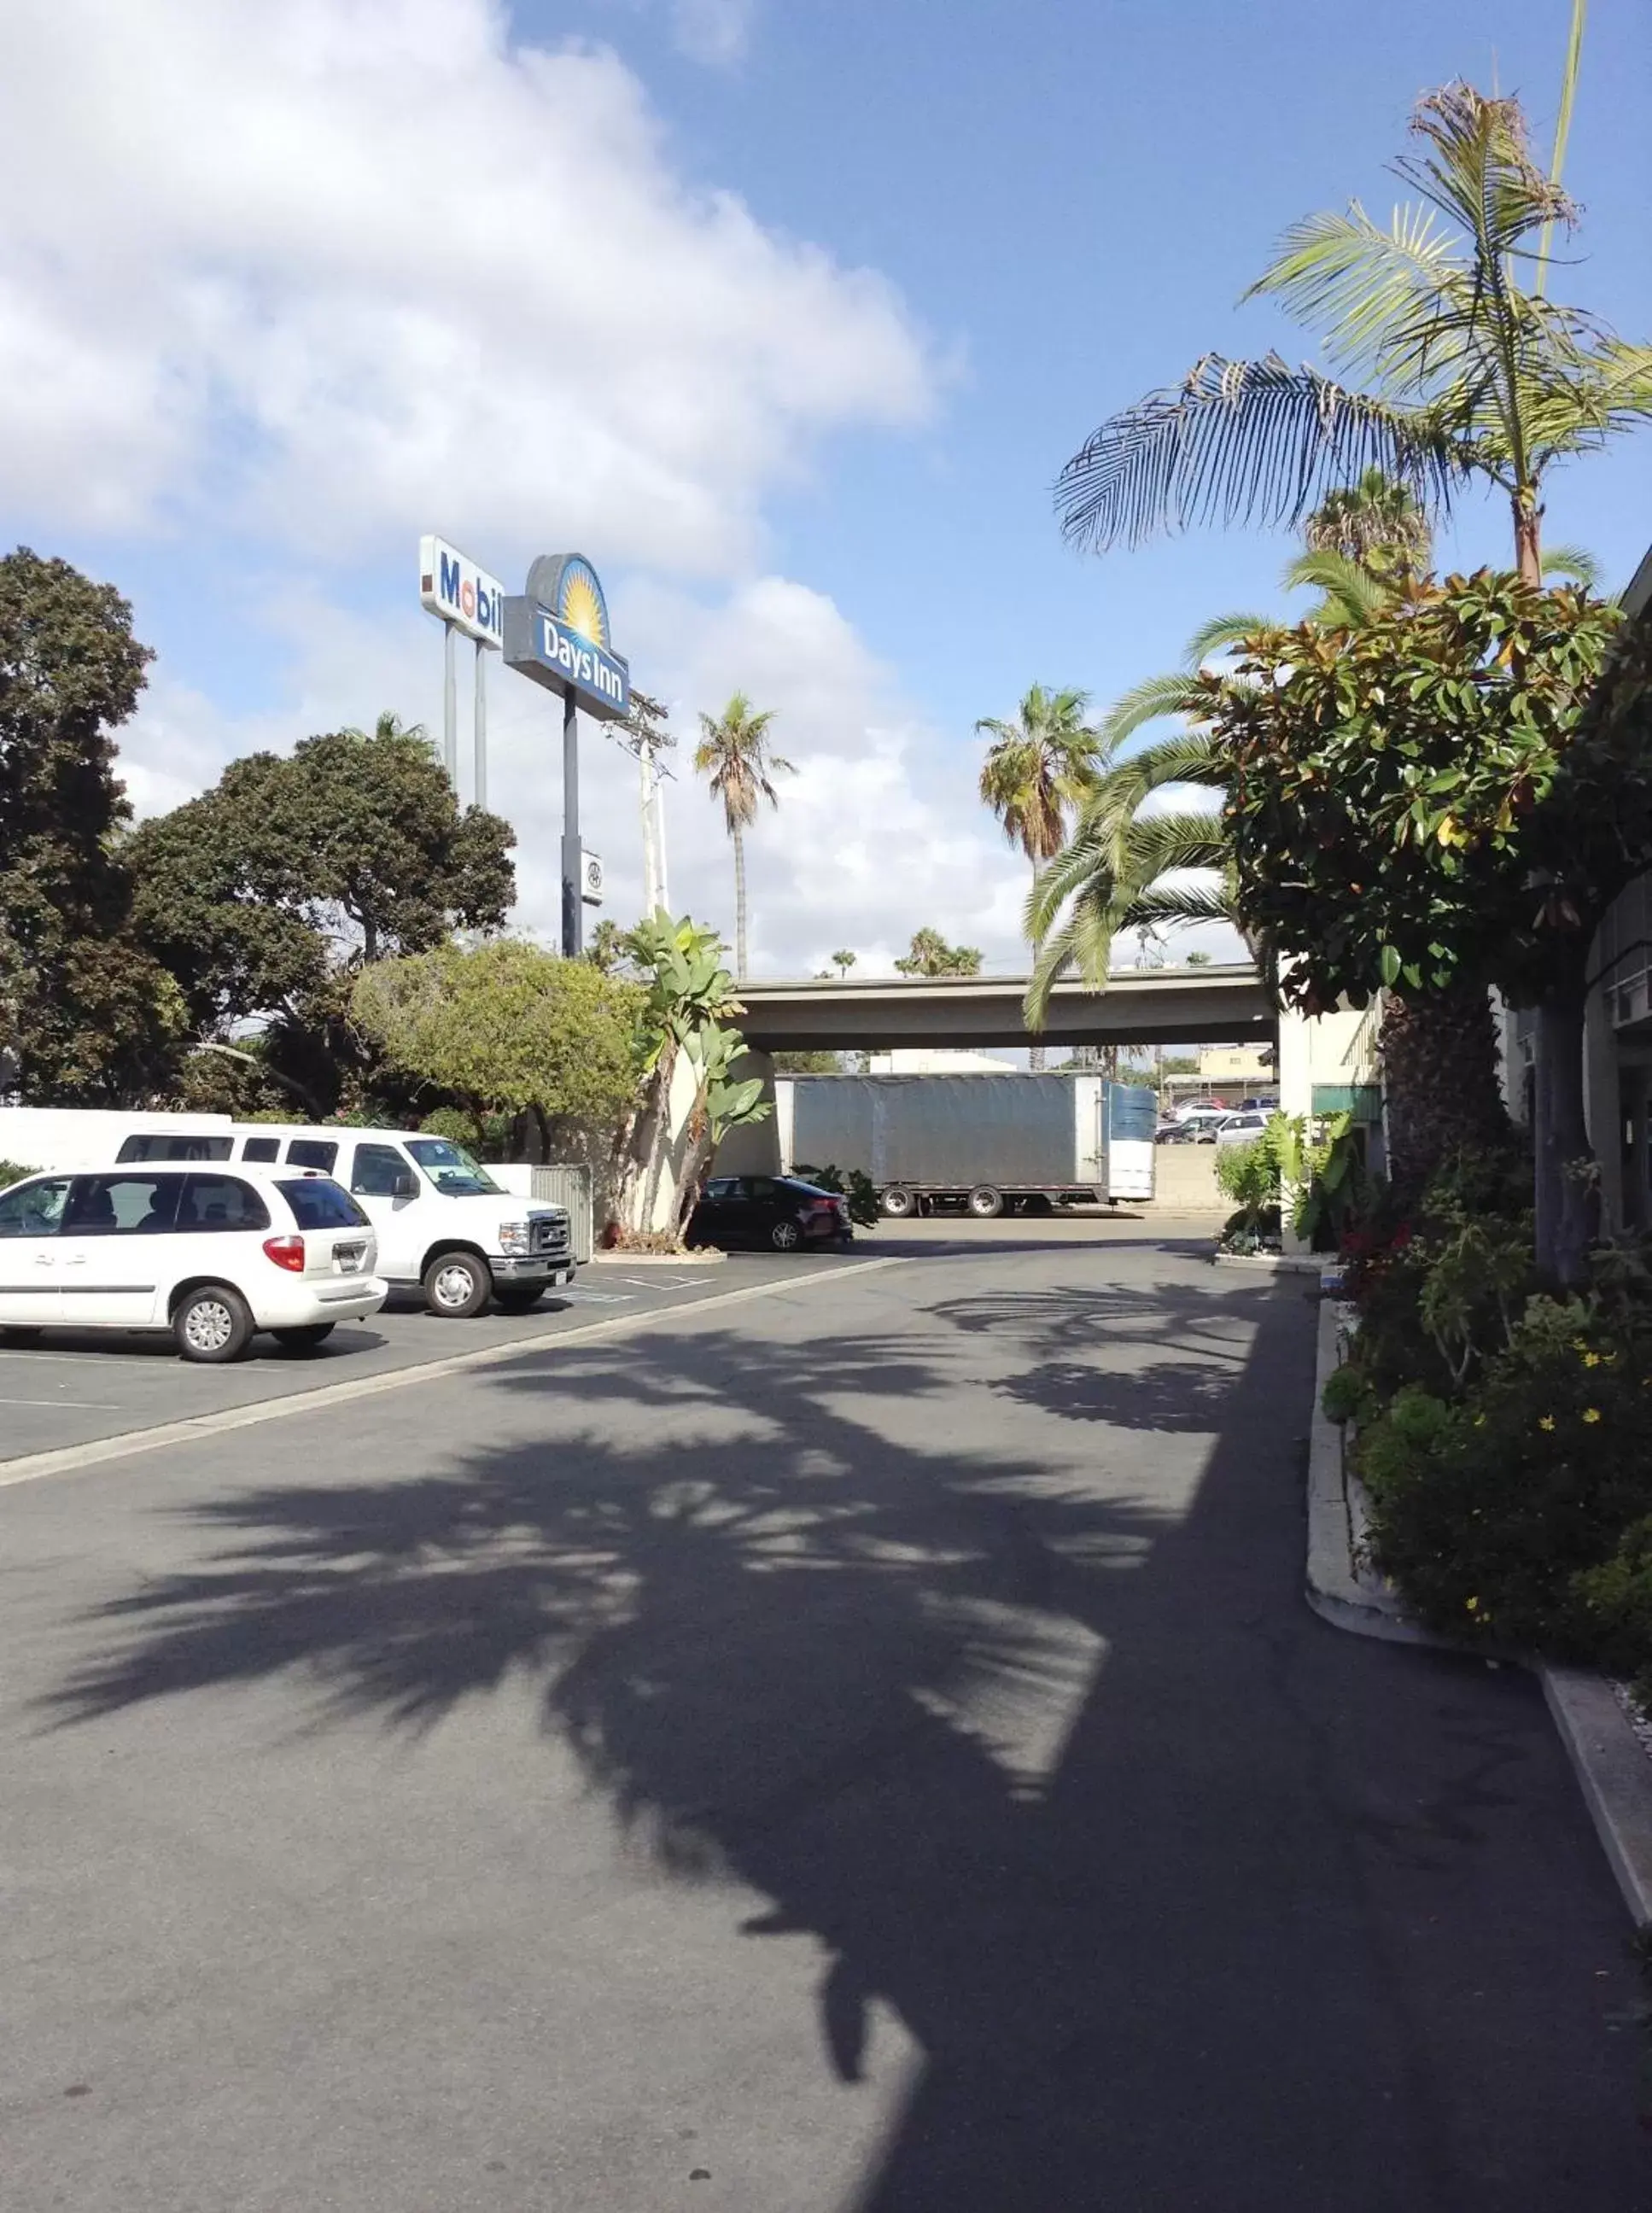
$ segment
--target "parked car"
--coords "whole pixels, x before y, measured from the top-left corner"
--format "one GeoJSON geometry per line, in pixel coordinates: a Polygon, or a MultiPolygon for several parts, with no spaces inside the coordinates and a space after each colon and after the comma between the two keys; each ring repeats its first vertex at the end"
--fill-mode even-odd
{"type": "Polygon", "coordinates": [[[1155,1143],[1193,1143],[1199,1141],[1202,1126],[1198,1122],[1173,1120],[1161,1123],[1155,1130],[1155,1143]]]}
{"type": "Polygon", "coordinates": [[[1215,1142],[1219,1145],[1253,1141],[1262,1134],[1273,1117],[1271,1110],[1234,1113],[1217,1125],[1215,1131],[1215,1142]]]}
{"type": "Polygon", "coordinates": [[[241,1357],[255,1332],[266,1331],[290,1350],[308,1351],[322,1344],[339,1320],[362,1320],[381,1307],[389,1287],[376,1273],[376,1241],[368,1216],[338,1182],[296,1170],[118,1167],[84,1173],[34,1175],[0,1192],[0,1334],[15,1342],[51,1327],[170,1331],[184,1359],[220,1364],[241,1357]]]}
{"type": "Polygon", "coordinates": [[[692,1246],[757,1245],[786,1252],[836,1243],[849,1245],[854,1233],[844,1198],[794,1177],[746,1176],[715,1178],[709,1181],[688,1224],[686,1241],[692,1246]]]}

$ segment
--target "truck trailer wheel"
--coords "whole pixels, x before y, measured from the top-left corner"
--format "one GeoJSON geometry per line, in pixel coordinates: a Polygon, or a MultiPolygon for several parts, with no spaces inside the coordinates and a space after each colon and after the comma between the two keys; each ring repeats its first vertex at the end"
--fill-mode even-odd
{"type": "Polygon", "coordinates": [[[917,1196],[907,1187],[892,1186],[883,1192],[881,1203],[883,1213],[888,1217],[899,1219],[911,1217],[917,1212],[917,1196]]]}
{"type": "Polygon", "coordinates": [[[998,1217],[1005,1209],[1003,1193],[996,1187],[987,1184],[980,1184],[970,1190],[966,1204],[969,1213],[975,1218],[984,1220],[998,1217]]]}

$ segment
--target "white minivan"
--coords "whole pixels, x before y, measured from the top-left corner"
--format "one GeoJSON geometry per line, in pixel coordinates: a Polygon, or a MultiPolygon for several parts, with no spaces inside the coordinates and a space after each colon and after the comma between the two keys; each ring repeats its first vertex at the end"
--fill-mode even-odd
{"type": "Polygon", "coordinates": [[[185,1359],[220,1364],[241,1356],[255,1331],[268,1331],[290,1351],[319,1347],[339,1320],[363,1320],[382,1306],[389,1288],[375,1272],[375,1240],[364,1211],[334,1181],[295,1170],[126,1167],[31,1175],[0,1191],[0,1334],[15,1342],[47,1329],[169,1330],[185,1359]]]}
{"type": "MultiPolygon", "coordinates": [[[[469,1154],[450,1140],[427,1133],[387,1129],[236,1124],[223,1143],[231,1161],[309,1169],[336,1179],[364,1209],[376,1232],[379,1271],[394,1289],[421,1290],[430,1313],[448,1319],[479,1314],[492,1298],[506,1314],[527,1313],[546,1292],[573,1283],[576,1271],[569,1215],[564,1208],[518,1198],[503,1190],[469,1154]]],[[[200,1139],[160,1132],[130,1137],[121,1149],[123,1158],[155,1158],[147,1148],[200,1139]]]]}

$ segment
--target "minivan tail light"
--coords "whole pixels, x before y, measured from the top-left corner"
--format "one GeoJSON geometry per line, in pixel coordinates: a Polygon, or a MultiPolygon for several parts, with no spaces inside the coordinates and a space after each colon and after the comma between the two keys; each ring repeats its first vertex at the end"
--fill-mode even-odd
{"type": "Polygon", "coordinates": [[[262,1249],[270,1260],[278,1267],[291,1272],[302,1273],[305,1268],[306,1259],[305,1242],[302,1235],[290,1234],[269,1238],[264,1241],[262,1249]]]}

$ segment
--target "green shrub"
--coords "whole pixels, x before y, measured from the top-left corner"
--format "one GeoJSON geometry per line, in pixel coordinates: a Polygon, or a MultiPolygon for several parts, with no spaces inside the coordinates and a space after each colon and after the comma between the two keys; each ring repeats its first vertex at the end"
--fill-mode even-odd
{"type": "Polygon", "coordinates": [[[36,1173],[35,1169],[9,1161],[0,1160],[0,1190],[36,1173]]]}
{"type": "Polygon", "coordinates": [[[1578,1659],[1601,1655],[1603,1613],[1588,1600],[1588,1574],[1614,1556],[1625,1529],[1652,1511],[1652,1472],[1644,1437],[1652,1395],[1641,1365],[1579,1320],[1582,1307],[1533,1299],[1507,1351],[1487,1362],[1475,1384],[1455,1403],[1412,1385],[1401,1390],[1356,1440],[1356,1464],[1372,1494],[1374,1542],[1380,1562],[1425,1622],[1460,1633],[1477,1633],[1578,1659]]]}
{"type": "Polygon", "coordinates": [[[833,1164],[816,1167],[797,1164],[792,1171],[798,1178],[848,1198],[850,1222],[863,1227],[876,1227],[881,1217],[875,1186],[868,1174],[856,1167],[843,1172],[833,1164]]]}
{"type": "Polygon", "coordinates": [[[1350,1364],[1345,1363],[1332,1372],[1320,1393],[1322,1411],[1328,1420],[1340,1426],[1364,1411],[1369,1394],[1357,1369],[1350,1364]]]}
{"type": "Polygon", "coordinates": [[[1589,1626],[1595,1651],[1602,1665],[1632,1680],[1636,1694],[1643,1707],[1652,1705],[1652,1513],[1629,1525],[1611,1557],[1594,1568],[1582,1570],[1573,1580],[1573,1594],[1589,1626]]]}

